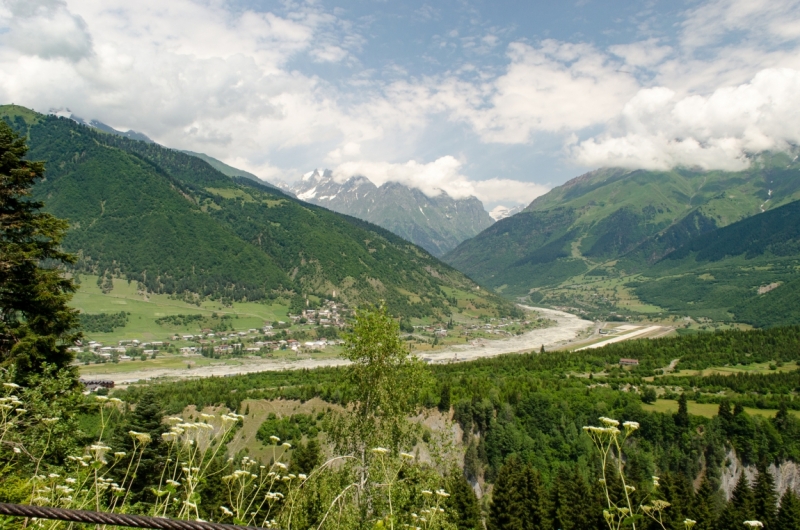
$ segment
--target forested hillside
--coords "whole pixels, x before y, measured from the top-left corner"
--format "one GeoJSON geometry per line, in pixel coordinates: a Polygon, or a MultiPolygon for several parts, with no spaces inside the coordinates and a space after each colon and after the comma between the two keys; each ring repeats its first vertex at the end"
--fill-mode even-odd
{"type": "MultiPolygon", "coordinates": [[[[354,303],[384,299],[395,314],[414,316],[450,314],[457,301],[442,288],[473,292],[478,285],[423,250],[379,227],[307,204],[244,177],[227,177],[199,158],[154,144],[136,141],[95,130],[68,119],[39,115],[21,107],[5,106],[0,113],[17,130],[29,136],[29,159],[46,161],[46,179],[35,187],[35,197],[44,200],[49,211],[69,220],[71,227],[63,245],[78,256],[77,268],[81,271],[124,278],[139,283],[141,290],[190,297],[211,297],[226,300],[258,300],[266,298],[300,298],[307,294],[319,294],[354,303]]],[[[487,308],[497,314],[515,312],[512,304],[483,292],[487,308]]]]}
{"type": "MultiPolygon", "coordinates": [[[[735,529],[746,519],[777,521],[776,502],[784,490],[775,491],[774,479],[764,469],[787,462],[800,462],[800,405],[795,395],[800,386],[800,370],[797,365],[800,330],[797,326],[767,330],[718,332],[681,337],[625,342],[590,351],[500,356],[474,362],[431,366],[431,379],[415,390],[416,405],[446,412],[463,430],[458,449],[464,453],[462,473],[473,484],[479,484],[485,493],[492,483],[491,502],[483,507],[489,525],[515,504],[513,490],[532,487],[527,498],[541,518],[540,528],[583,530],[605,528],[601,461],[583,427],[596,424],[600,416],[635,422],[638,428],[625,445],[627,483],[635,485],[637,504],[651,495],[671,503],[663,513],[667,528],[681,528],[685,518],[694,518],[702,528],[735,529]],[[732,458],[763,473],[751,483],[739,483],[737,495],[762,495],[762,507],[730,499],[732,484],[723,485],[723,475],[731,475],[732,458]],[[636,358],[640,366],[626,369],[617,364],[621,357],[636,358]],[[676,407],[671,411],[663,407],[671,402],[676,407]]],[[[347,370],[339,368],[289,373],[268,373],[136,387],[118,395],[133,402],[148,396],[164,405],[168,414],[183,412],[189,404],[204,407],[220,404],[241,412],[260,399],[309,400],[315,397],[340,405],[353,404],[353,386],[344,376],[347,370]]],[[[304,428],[304,417],[283,417],[285,432],[304,428]]],[[[428,431],[418,442],[433,445],[437,437],[428,431]]],[[[264,428],[275,430],[278,420],[267,420],[264,428]]],[[[620,494],[616,474],[611,495],[620,494]]],[[[326,428],[323,421],[314,430],[326,428]]]]}
{"type": "Polygon", "coordinates": [[[799,315],[771,310],[757,298],[759,288],[775,283],[785,284],[794,278],[796,260],[800,255],[796,231],[797,205],[787,206],[800,198],[800,164],[792,154],[766,153],[754,158],[750,169],[738,173],[677,169],[667,172],[635,171],[604,169],[581,176],[538,198],[524,211],[499,222],[446,255],[444,259],[477,280],[510,297],[530,297],[531,301],[571,307],[601,318],[615,312],[634,315],[638,306],[647,305],[646,312],[674,313],[718,320],[738,320],[760,325],[796,323],[799,315]],[[691,269],[697,274],[676,279],[677,274],[688,274],[691,269]],[[711,276],[699,277],[713,269],[711,276]]]}
{"type": "Polygon", "coordinates": [[[666,256],[644,272],[641,280],[632,284],[640,298],[671,311],[692,313],[704,311],[724,319],[727,312],[737,320],[760,326],[775,326],[800,322],[800,288],[797,271],[800,264],[800,200],[696,237],[666,256]]]}

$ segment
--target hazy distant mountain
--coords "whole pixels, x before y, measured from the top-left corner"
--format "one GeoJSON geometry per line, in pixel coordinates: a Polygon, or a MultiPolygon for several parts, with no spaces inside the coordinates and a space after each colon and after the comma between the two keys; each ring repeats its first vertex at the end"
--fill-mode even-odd
{"type": "Polygon", "coordinates": [[[439,256],[456,247],[459,243],[476,235],[494,223],[477,198],[454,199],[444,192],[434,197],[429,197],[419,190],[397,183],[389,182],[378,187],[365,177],[355,176],[342,183],[335,182],[329,170],[315,170],[306,174],[291,189],[299,199],[365,220],[381,226],[439,256]]]}
{"type": "Polygon", "coordinates": [[[524,210],[526,205],[522,204],[511,208],[501,205],[496,206],[489,214],[495,221],[498,221],[505,218],[510,217],[524,210]]]}
{"type": "Polygon", "coordinates": [[[226,164],[221,161],[203,153],[198,153],[190,151],[183,151],[184,153],[201,159],[206,162],[219,172],[229,177],[240,177],[249,179],[265,186],[278,189],[278,187],[260,178],[253,174],[226,164]]]}
{"type": "Polygon", "coordinates": [[[69,109],[64,110],[52,109],[49,113],[60,117],[67,117],[80,124],[108,133],[128,138],[134,140],[142,141],[148,143],[156,143],[143,133],[132,130],[124,131],[120,131],[109,126],[99,121],[94,119],[87,121],[82,118],[71,113],[69,109]]]}

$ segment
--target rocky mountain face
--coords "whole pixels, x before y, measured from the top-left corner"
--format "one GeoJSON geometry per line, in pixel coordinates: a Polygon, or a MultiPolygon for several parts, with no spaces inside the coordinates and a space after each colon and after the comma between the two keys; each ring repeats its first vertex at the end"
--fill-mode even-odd
{"type": "Polygon", "coordinates": [[[389,182],[378,187],[365,177],[355,176],[342,183],[336,182],[329,170],[315,170],[306,174],[290,189],[299,199],[374,223],[420,246],[435,256],[440,256],[453,249],[461,242],[474,236],[493,224],[493,219],[484,209],[482,203],[476,198],[454,199],[444,192],[434,197],[429,197],[419,190],[397,183],[389,182]]]}

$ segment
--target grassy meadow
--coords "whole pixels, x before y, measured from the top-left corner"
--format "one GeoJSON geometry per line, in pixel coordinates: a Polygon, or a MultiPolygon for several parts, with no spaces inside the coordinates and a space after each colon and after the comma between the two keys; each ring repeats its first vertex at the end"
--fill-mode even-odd
{"type": "Polygon", "coordinates": [[[199,331],[198,325],[190,326],[160,325],[155,320],[165,316],[184,314],[199,314],[210,317],[214,313],[231,316],[234,329],[238,330],[263,327],[264,323],[287,319],[288,306],[249,302],[234,302],[230,307],[214,301],[206,301],[198,305],[190,304],[167,295],[151,294],[144,295],[137,292],[136,284],[120,279],[113,279],[113,289],[108,293],[103,293],[97,283],[97,276],[81,275],[79,288],[70,304],[86,314],[129,312],[128,323],[124,328],[119,328],[109,333],[85,333],[88,339],[108,343],[129,339],[137,339],[141,341],[166,340],[176,333],[191,333],[199,331]]]}

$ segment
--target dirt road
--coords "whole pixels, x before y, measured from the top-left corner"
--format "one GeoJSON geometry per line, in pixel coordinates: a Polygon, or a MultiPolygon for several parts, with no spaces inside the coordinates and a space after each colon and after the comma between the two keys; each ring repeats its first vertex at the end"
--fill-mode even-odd
{"type": "MultiPolygon", "coordinates": [[[[521,306],[527,310],[537,311],[545,318],[555,321],[553,326],[528,332],[522,335],[505,339],[480,341],[476,344],[465,344],[423,354],[420,356],[434,363],[450,362],[455,359],[461,360],[471,360],[524,351],[537,350],[543,345],[548,349],[563,345],[573,340],[584,330],[592,326],[593,322],[581,319],[575,315],[550,309],[521,306]]],[[[234,375],[268,371],[275,371],[345,365],[346,361],[339,359],[318,359],[308,358],[296,361],[278,361],[267,359],[243,359],[237,364],[227,364],[222,362],[201,368],[185,369],[143,369],[138,371],[115,374],[104,374],[102,378],[114,380],[117,385],[159,378],[191,378],[234,375]]]]}

